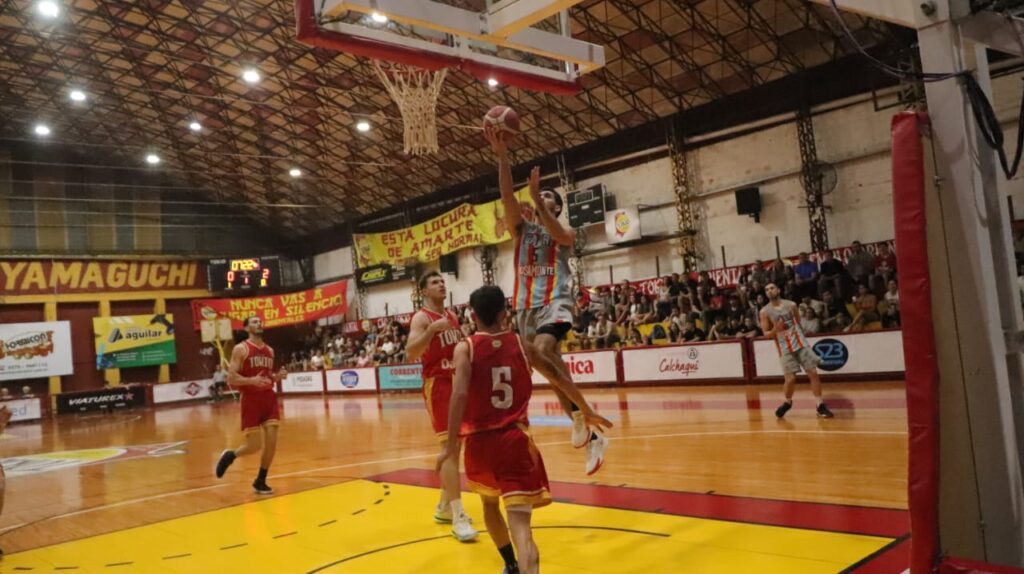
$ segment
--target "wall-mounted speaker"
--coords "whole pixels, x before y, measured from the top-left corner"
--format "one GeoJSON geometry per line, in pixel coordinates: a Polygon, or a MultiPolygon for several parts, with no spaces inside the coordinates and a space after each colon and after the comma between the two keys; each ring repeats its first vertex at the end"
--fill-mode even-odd
{"type": "Polygon", "coordinates": [[[755,222],[759,222],[759,216],[762,207],[759,187],[747,188],[739,189],[735,191],[735,196],[737,208],[737,214],[742,215],[748,215],[754,217],[755,222]]]}

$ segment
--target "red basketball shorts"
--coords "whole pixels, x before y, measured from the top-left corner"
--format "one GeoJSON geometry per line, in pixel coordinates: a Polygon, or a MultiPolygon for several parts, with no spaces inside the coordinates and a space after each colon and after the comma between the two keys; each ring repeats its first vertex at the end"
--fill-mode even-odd
{"type": "Polygon", "coordinates": [[[241,399],[241,427],[243,432],[249,432],[257,429],[264,425],[278,425],[280,416],[277,396],[272,390],[242,392],[241,399]]]}
{"type": "Polygon", "coordinates": [[[465,468],[470,488],[483,496],[503,498],[506,507],[527,505],[535,508],[551,504],[548,479],[541,455],[527,431],[521,425],[502,429],[472,434],[465,437],[465,468]]]}
{"type": "Polygon", "coordinates": [[[448,427],[449,409],[452,390],[452,382],[450,378],[434,377],[436,378],[425,378],[423,390],[426,405],[433,429],[440,441],[445,441],[448,437],[448,427]]]}

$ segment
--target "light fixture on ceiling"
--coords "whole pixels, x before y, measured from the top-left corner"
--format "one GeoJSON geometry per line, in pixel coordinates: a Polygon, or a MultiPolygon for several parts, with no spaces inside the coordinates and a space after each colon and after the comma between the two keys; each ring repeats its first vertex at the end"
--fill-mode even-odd
{"type": "Polygon", "coordinates": [[[202,130],[202,125],[197,121],[192,121],[189,125],[189,129],[194,132],[198,132],[202,130]]]}
{"type": "Polygon", "coordinates": [[[148,164],[154,165],[159,164],[161,160],[160,157],[154,154],[148,154],[145,159],[148,164]]]}
{"type": "Polygon", "coordinates": [[[360,120],[356,125],[357,130],[361,132],[368,132],[371,128],[370,123],[364,120],[360,120]]]}
{"type": "Polygon", "coordinates": [[[301,176],[302,174],[301,170],[293,167],[288,172],[291,177],[296,178],[301,176]]]}
{"type": "Polygon", "coordinates": [[[60,6],[54,0],[42,0],[37,5],[37,12],[44,17],[52,19],[58,17],[60,13],[60,6]]]}
{"type": "Polygon", "coordinates": [[[242,76],[244,81],[250,84],[254,84],[260,81],[261,77],[258,71],[254,69],[250,68],[244,71],[242,76]]]}
{"type": "Polygon", "coordinates": [[[495,87],[499,85],[498,81],[494,78],[490,78],[486,81],[490,87],[495,87]]]}
{"type": "Polygon", "coordinates": [[[73,101],[77,102],[81,102],[86,101],[87,97],[84,91],[77,89],[72,89],[69,94],[69,98],[73,101]]]}
{"type": "Polygon", "coordinates": [[[374,22],[383,24],[388,22],[388,17],[385,15],[378,12],[374,12],[371,14],[371,18],[374,22]]]}
{"type": "Polygon", "coordinates": [[[47,136],[51,134],[51,129],[47,125],[43,124],[37,124],[34,128],[34,132],[38,135],[43,136],[47,136]]]}

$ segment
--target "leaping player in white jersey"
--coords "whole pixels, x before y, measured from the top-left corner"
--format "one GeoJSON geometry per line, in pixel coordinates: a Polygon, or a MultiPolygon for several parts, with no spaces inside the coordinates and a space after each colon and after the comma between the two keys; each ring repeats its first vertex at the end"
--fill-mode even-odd
{"type": "Polygon", "coordinates": [[[784,386],[785,402],[776,409],[776,417],[780,419],[792,408],[792,399],[795,390],[796,376],[802,369],[806,372],[810,381],[812,392],[817,401],[817,416],[823,418],[830,418],[834,416],[822,399],[821,381],[816,368],[822,362],[811,347],[800,325],[797,305],[792,301],[781,299],[779,287],[773,283],[768,283],[765,288],[769,301],[760,311],[760,321],[765,335],[775,339],[784,376],[784,386]]]}
{"type": "MultiPolygon", "coordinates": [[[[529,187],[539,223],[524,220],[513,187],[506,137],[487,125],[484,131],[498,162],[499,184],[504,211],[504,221],[515,242],[516,279],[513,300],[517,315],[518,332],[527,341],[536,346],[537,350],[551,360],[565,377],[571,380],[571,375],[561,356],[560,344],[572,327],[574,302],[571,291],[570,252],[575,240],[575,231],[562,225],[557,218],[562,213],[563,200],[553,189],[540,190],[540,168],[532,169],[529,187]]],[[[609,442],[608,438],[589,427],[580,409],[555,386],[554,392],[572,421],[572,443],[575,448],[587,447],[586,475],[592,475],[601,468],[609,442]]]]}

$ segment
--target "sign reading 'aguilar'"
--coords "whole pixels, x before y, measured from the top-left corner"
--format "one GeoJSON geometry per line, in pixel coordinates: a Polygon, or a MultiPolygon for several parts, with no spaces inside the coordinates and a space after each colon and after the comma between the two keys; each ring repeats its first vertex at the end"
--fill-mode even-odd
{"type": "Polygon", "coordinates": [[[97,317],[93,318],[97,364],[97,369],[125,368],[176,363],[176,355],[173,315],[168,314],[111,317],[97,317]]]}

